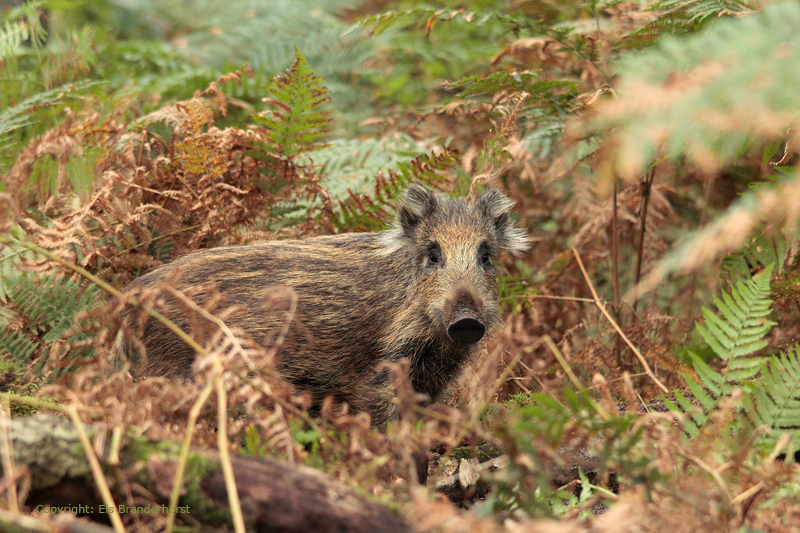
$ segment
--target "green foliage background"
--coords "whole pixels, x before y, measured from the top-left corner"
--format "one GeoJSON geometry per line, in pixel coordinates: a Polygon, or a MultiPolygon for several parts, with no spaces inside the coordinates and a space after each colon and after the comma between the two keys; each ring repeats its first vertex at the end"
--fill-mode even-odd
{"type": "MultiPolygon", "coordinates": [[[[464,385],[448,399],[453,415],[426,414],[412,432],[425,446],[441,438],[450,449],[465,440],[495,446],[510,458],[504,470],[483,475],[492,492],[466,515],[442,514],[442,520],[479,520],[489,530],[501,522],[558,519],[578,531],[580,520],[591,520],[597,531],[614,531],[587,511],[595,505],[642,508],[641,530],[777,531],[800,523],[797,486],[787,476],[800,439],[797,241],[800,216],[798,65],[800,9],[796,1],[757,3],[717,0],[521,2],[474,0],[451,5],[406,1],[332,0],[227,0],[125,0],[73,2],[49,0],[4,6],[0,26],[0,378],[4,393],[41,393],[108,355],[117,309],[102,283],[121,286],[145,270],[190,249],[267,238],[382,229],[391,221],[392,205],[408,184],[417,179],[456,195],[490,184],[507,189],[536,246],[528,257],[499,261],[507,324],[493,353],[501,355],[476,390],[464,385]],[[588,451],[592,469],[557,487],[551,482],[564,466],[564,450],[588,451]],[[713,514],[695,502],[714,502],[713,514]]],[[[398,494],[409,517],[420,502],[387,481],[386,463],[412,442],[400,433],[363,437],[374,449],[364,467],[347,432],[296,417],[282,425],[270,413],[264,437],[250,425],[242,434],[248,453],[286,456],[301,448],[307,463],[398,494]]]]}

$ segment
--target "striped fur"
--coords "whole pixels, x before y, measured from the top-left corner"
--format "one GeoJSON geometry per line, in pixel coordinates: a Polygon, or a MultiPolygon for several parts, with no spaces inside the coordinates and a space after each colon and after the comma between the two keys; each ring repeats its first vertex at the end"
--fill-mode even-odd
{"type": "MultiPolygon", "coordinates": [[[[413,388],[435,400],[484,341],[482,327],[489,333],[500,324],[496,274],[490,260],[503,248],[517,255],[529,247],[525,235],[511,220],[511,201],[492,188],[476,199],[451,199],[415,184],[410,187],[399,207],[396,227],[383,233],[345,234],[295,241],[272,241],[240,246],[229,246],[191,253],[136,280],[131,288],[157,287],[173,279],[173,286],[201,304],[218,291],[228,304],[236,304],[240,310],[227,318],[226,323],[240,328],[261,345],[270,346],[288,316],[280,301],[272,300],[271,308],[265,309],[265,289],[275,285],[292,287],[300,303],[278,366],[282,375],[299,389],[309,391],[317,404],[328,395],[372,416],[373,425],[382,426],[397,415],[383,363],[409,358],[413,388]]],[[[193,350],[156,320],[147,320],[139,343],[118,336],[118,350],[136,357],[134,346],[143,346],[141,373],[187,378],[192,375],[193,350]]],[[[188,332],[190,321],[175,298],[164,296],[161,311],[188,332]]],[[[125,320],[133,321],[135,312],[129,310],[125,320]]]]}

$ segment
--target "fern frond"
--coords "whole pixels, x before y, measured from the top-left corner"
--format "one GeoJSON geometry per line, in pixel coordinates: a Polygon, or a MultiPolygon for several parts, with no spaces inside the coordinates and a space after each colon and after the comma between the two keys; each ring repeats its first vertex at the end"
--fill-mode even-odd
{"type": "Polygon", "coordinates": [[[447,82],[442,85],[446,88],[461,89],[462,95],[479,94],[492,94],[502,91],[524,91],[534,95],[546,96],[556,89],[573,89],[578,83],[574,81],[562,80],[536,80],[540,71],[524,71],[498,72],[483,76],[473,75],[454,82],[447,82]]]}
{"type": "Polygon", "coordinates": [[[335,139],[327,146],[315,152],[313,158],[315,165],[319,165],[320,175],[324,176],[324,185],[334,200],[343,200],[349,196],[349,191],[355,193],[366,193],[374,189],[374,177],[382,173],[386,174],[400,163],[425,154],[431,146],[431,142],[419,141],[409,135],[399,132],[395,132],[389,136],[376,138],[356,139],[335,139]]]}
{"type": "Polygon", "coordinates": [[[424,8],[418,8],[404,11],[388,11],[377,15],[373,15],[365,17],[359,22],[369,31],[371,36],[375,36],[380,35],[391,27],[406,27],[412,25],[420,27],[432,28],[437,20],[451,20],[459,15],[464,15],[463,11],[450,11],[442,9],[424,8]]]}
{"type": "Polygon", "coordinates": [[[192,9],[182,9],[184,3],[173,0],[153,0],[145,2],[128,2],[136,12],[142,24],[147,24],[154,10],[164,13],[169,12],[171,21],[175,25],[173,31],[185,30],[186,49],[192,51],[192,56],[204,64],[218,68],[250,62],[256,72],[263,70],[270,78],[293,60],[295,47],[301,49],[312,64],[319,64],[323,77],[345,79],[363,67],[364,56],[374,51],[375,43],[364,36],[347,31],[348,25],[340,19],[340,10],[351,3],[347,0],[334,0],[312,3],[294,0],[270,0],[266,1],[240,0],[227,0],[224,9],[220,9],[218,0],[194,0],[192,9]]]}
{"type": "Polygon", "coordinates": [[[4,13],[0,13],[5,19],[0,24],[0,56],[7,65],[14,57],[19,55],[23,43],[27,41],[36,49],[42,48],[48,35],[46,28],[41,23],[41,8],[42,0],[30,0],[22,3],[18,6],[6,9],[4,13]]]}
{"type": "MultiPolygon", "coordinates": [[[[8,280],[14,275],[18,273],[20,264],[24,261],[28,261],[35,263],[37,258],[35,253],[24,247],[13,244],[9,244],[0,247],[0,305],[4,305],[8,302],[9,296],[7,289],[7,285],[4,280],[8,280]]],[[[23,237],[24,233],[18,227],[12,229],[11,232],[16,237],[23,237]]],[[[2,316],[0,316],[0,327],[8,326],[3,321],[2,316]]]]}
{"type": "Polygon", "coordinates": [[[696,329],[712,350],[726,364],[721,373],[716,371],[693,352],[689,352],[699,382],[689,375],[683,375],[688,387],[702,408],[698,409],[685,396],[676,391],[675,395],[679,407],[671,402],[666,402],[670,410],[688,412],[694,424],[687,424],[684,428],[690,437],[696,435],[722,397],[730,396],[733,386],[739,386],[757,376],[763,367],[764,358],[752,356],[767,344],[765,338],[775,323],[767,318],[771,312],[770,283],[773,264],[769,266],[746,283],[739,282],[728,294],[723,293],[722,298],[715,298],[717,314],[703,307],[705,324],[696,324],[696,329]]]}
{"type": "Polygon", "coordinates": [[[769,232],[764,230],[759,232],[750,242],[739,250],[723,258],[721,266],[722,274],[728,277],[731,281],[740,280],[750,276],[751,268],[761,268],[774,263],[776,272],[782,272],[787,259],[787,255],[790,249],[789,243],[783,232],[769,232]]]}
{"type": "Polygon", "coordinates": [[[5,152],[15,147],[8,135],[14,131],[29,125],[33,122],[32,114],[41,109],[61,104],[71,97],[78,97],[93,87],[100,85],[103,82],[86,80],[73,83],[69,83],[51,90],[45,91],[35,94],[0,112],[0,157],[7,157],[5,152]]]}
{"type": "Polygon", "coordinates": [[[0,30],[0,57],[5,59],[10,56],[16,55],[23,42],[29,38],[30,32],[28,26],[21,21],[13,22],[6,20],[0,30]]]}
{"type": "Polygon", "coordinates": [[[380,35],[390,28],[424,28],[428,34],[435,28],[436,24],[442,22],[461,21],[477,25],[487,25],[500,24],[516,33],[524,30],[539,34],[549,26],[522,13],[512,14],[501,14],[492,10],[476,11],[472,12],[461,9],[444,9],[424,7],[419,7],[400,11],[387,11],[379,14],[364,17],[358,22],[373,36],[380,35]]]}
{"type": "MultiPolygon", "coordinates": [[[[91,357],[95,352],[86,342],[90,337],[88,324],[77,323],[75,318],[93,309],[98,301],[101,291],[95,284],[85,286],[78,280],[72,279],[56,272],[43,273],[18,272],[2,280],[10,304],[24,323],[27,335],[17,332],[7,331],[0,341],[0,349],[4,350],[19,364],[29,364],[35,354],[42,353],[57,340],[65,340],[71,348],[70,361],[91,357]]],[[[38,378],[44,377],[44,367],[47,362],[46,357],[40,357],[33,369],[38,378]]]]}
{"type": "Polygon", "coordinates": [[[271,97],[264,100],[274,109],[255,116],[254,120],[266,128],[266,135],[272,148],[283,159],[290,160],[300,154],[318,150],[326,145],[315,142],[331,129],[327,126],[331,123],[330,113],[317,109],[330,100],[328,89],[322,84],[324,80],[313,71],[299,50],[296,50],[296,60],[284,76],[276,77],[268,89],[271,97]]]}
{"type": "Polygon", "coordinates": [[[648,7],[645,11],[661,12],[657,19],[630,33],[627,37],[640,38],[645,36],[654,37],[665,34],[683,34],[698,31],[712,21],[720,18],[733,17],[755,10],[745,2],[740,0],[658,0],[648,7]]]}
{"type": "MultiPolygon", "coordinates": [[[[792,449],[797,450],[800,446],[800,379],[800,346],[796,346],[780,356],[773,356],[761,364],[761,378],[750,387],[750,394],[746,397],[743,411],[749,421],[756,427],[764,427],[769,429],[761,438],[762,442],[772,445],[782,433],[788,433],[792,438],[792,449]]],[[[788,456],[794,455],[787,452],[788,456]]]]}
{"type": "Polygon", "coordinates": [[[783,138],[788,131],[797,127],[799,106],[793,88],[800,85],[800,73],[793,67],[800,59],[800,35],[796,30],[800,22],[800,6],[794,2],[781,2],[767,5],[759,12],[739,18],[717,21],[702,32],[680,39],[661,39],[656,46],[638,54],[630,54],[620,62],[617,98],[600,105],[592,121],[594,127],[613,133],[607,137],[609,164],[627,179],[637,179],[661,150],[671,157],[685,156],[707,169],[710,164],[723,165],[735,162],[751,144],[753,138],[768,140],[783,138]]]}
{"type": "Polygon", "coordinates": [[[340,203],[341,208],[334,218],[334,224],[339,229],[347,228],[352,230],[375,231],[386,228],[391,219],[395,202],[412,181],[433,182],[441,179],[439,174],[443,171],[453,168],[457,163],[458,150],[444,148],[440,153],[424,155],[413,159],[409,164],[397,162],[397,170],[390,170],[387,178],[380,174],[376,177],[374,195],[349,193],[349,197],[340,203]]]}
{"type": "Polygon", "coordinates": [[[13,361],[15,365],[21,368],[26,366],[35,358],[37,351],[41,345],[19,330],[6,330],[0,337],[0,360],[6,362],[13,361]]]}
{"type": "Polygon", "coordinates": [[[734,370],[741,363],[740,358],[753,353],[764,347],[767,343],[763,339],[775,323],[765,319],[770,313],[770,276],[774,266],[770,265],[765,270],[753,277],[750,283],[738,282],[736,287],[731,288],[730,295],[723,293],[723,298],[713,298],[719,311],[719,316],[704,307],[703,315],[706,320],[705,324],[696,324],[697,330],[720,359],[728,362],[729,370],[734,370]]]}
{"type": "Polygon", "coordinates": [[[14,303],[18,312],[27,317],[27,322],[32,331],[39,333],[46,332],[42,339],[48,343],[60,338],[61,334],[73,325],[75,316],[78,312],[91,310],[101,290],[94,284],[84,288],[80,281],[68,278],[56,272],[40,275],[23,272],[8,278],[5,282],[10,301],[14,303]]]}

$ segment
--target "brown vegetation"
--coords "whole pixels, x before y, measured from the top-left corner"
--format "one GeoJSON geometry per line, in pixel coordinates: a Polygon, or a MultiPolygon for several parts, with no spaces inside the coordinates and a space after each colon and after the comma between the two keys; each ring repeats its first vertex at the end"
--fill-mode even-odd
{"type": "MultiPolygon", "coordinates": [[[[320,134],[332,131],[330,115],[318,110],[329,94],[303,57],[250,102],[226,92],[261,75],[246,66],[187,99],[144,114],[135,100],[88,98],[21,140],[3,175],[0,197],[0,302],[3,410],[17,416],[36,409],[67,415],[75,428],[99,427],[94,442],[82,441],[84,455],[93,466],[91,493],[98,501],[130,505],[161,499],[173,506],[190,496],[186,484],[200,468],[191,449],[220,454],[214,501],[227,505],[223,527],[241,530],[256,494],[243,490],[259,459],[315,467],[400,512],[410,527],[425,531],[621,531],[763,530],[780,532],[799,524],[795,466],[779,459],[795,454],[798,421],[766,409],[796,374],[798,275],[796,260],[796,113],[764,112],[766,123],[753,127],[750,93],[767,101],[773,88],[788,107],[794,100],[763,71],[756,82],[714,86],[715,75],[753,64],[747,47],[708,30],[723,56],[707,57],[715,43],[676,39],[687,64],[701,64],[695,75],[644,49],[669,30],[694,35],[694,2],[667,13],[643,12],[636,2],[578,5],[522,2],[502,13],[428,10],[367,20],[367,31],[395,23],[406,42],[371,56],[368,64],[387,79],[383,100],[399,97],[398,86],[421,87],[429,107],[381,109],[359,126],[414,140],[427,153],[369,175],[368,186],[347,188],[351,170],[325,175],[320,134]],[[483,63],[470,64],[464,79],[440,86],[441,71],[402,63],[410,52],[446,50],[440,57],[457,57],[483,30],[497,38],[483,63]],[[114,457],[120,440],[144,437],[167,448],[123,465],[114,457]],[[170,461],[157,490],[141,481],[158,452],[170,461]],[[510,201],[534,246],[523,254],[523,244],[507,219],[510,201]],[[400,203],[399,226],[382,234],[402,193],[416,180],[437,191],[416,188],[400,203]],[[131,360],[112,361],[116,331],[129,334],[131,360]],[[419,450],[431,451],[430,486],[418,486],[419,450]],[[617,81],[650,70],[658,59],[666,70],[639,83],[617,81]],[[269,107],[255,116],[229,118],[259,101],[269,107]],[[759,291],[730,292],[756,279],[767,282],[759,291]],[[441,480],[451,483],[451,503],[434,490],[441,480]],[[737,105],[720,113],[718,94],[730,95],[737,105]],[[683,132],[690,130],[696,143],[682,149],[683,132]],[[720,256],[742,245],[747,246],[720,264],[720,256]],[[630,65],[619,60],[634,48],[630,65]],[[609,506],[599,519],[589,513],[609,506]]],[[[16,469],[1,430],[2,495],[11,521],[31,518],[24,468],[16,469]]],[[[157,523],[130,513],[114,524],[118,531],[200,526],[188,516],[174,516],[157,523]]],[[[800,47],[770,42],[783,32],[741,30],[766,42],[758,57],[779,63],[800,47]]],[[[735,21],[761,20],[761,13],[742,9],[735,21]]],[[[363,12],[382,11],[383,2],[366,1],[363,12]]],[[[735,18],[705,2],[715,18],[735,18]]],[[[795,404],[789,389],[779,409],[795,404]]]]}

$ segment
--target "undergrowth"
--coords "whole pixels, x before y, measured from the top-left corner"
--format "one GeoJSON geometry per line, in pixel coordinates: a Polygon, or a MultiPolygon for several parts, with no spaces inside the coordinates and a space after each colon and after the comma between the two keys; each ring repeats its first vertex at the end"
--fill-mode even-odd
{"type": "MultiPolygon", "coordinates": [[[[228,10],[213,9],[214,2],[159,2],[31,3],[3,11],[0,36],[0,389],[9,401],[64,413],[69,404],[80,418],[114,431],[135,426],[148,438],[313,466],[359,487],[395,509],[418,531],[489,531],[531,528],[565,531],[783,531],[800,524],[800,492],[791,475],[800,437],[797,231],[796,40],[800,12],[794,2],[654,2],[644,9],[627,2],[515,3],[509,6],[474,0],[452,11],[406,2],[231,2],[228,10]],[[275,350],[227,330],[203,347],[194,381],[181,383],[159,378],[133,380],[112,349],[124,306],[153,314],[155,292],[119,292],[142,273],[191,251],[228,244],[384,229],[394,220],[396,200],[414,180],[453,195],[499,186],[512,198],[535,247],[525,257],[497,259],[505,325],[439,405],[423,406],[401,374],[394,384],[402,416],[384,432],[371,429],[368,416],[328,402],[316,413],[275,373],[275,350]],[[427,487],[418,484],[420,450],[432,459],[427,487]],[[450,500],[435,497],[437,482],[450,500]]],[[[136,472],[114,472],[114,496],[132,503],[136,472]]],[[[127,515],[124,527],[156,530],[173,527],[162,518],[127,515]]],[[[180,497],[179,478],[169,480],[172,499],[180,497]]],[[[157,504],[158,494],[136,495],[157,504]]]]}

